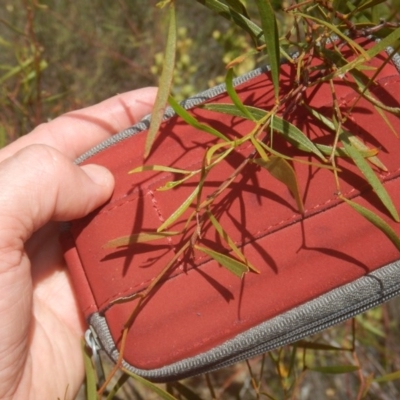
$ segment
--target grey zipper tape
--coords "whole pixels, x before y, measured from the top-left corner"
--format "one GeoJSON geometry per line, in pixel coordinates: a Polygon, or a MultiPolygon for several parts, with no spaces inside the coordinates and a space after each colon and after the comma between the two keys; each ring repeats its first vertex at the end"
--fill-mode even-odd
{"type": "MultiPolygon", "coordinates": [[[[123,361],[124,368],[155,382],[164,382],[182,379],[186,377],[211,371],[228,366],[240,361],[288,344],[293,343],[305,337],[316,333],[361,313],[386,301],[400,293],[400,260],[389,264],[352,282],[335,289],[321,296],[281,314],[246,331],[218,346],[206,352],[154,370],[147,370],[139,369],[123,361]]],[[[81,156],[74,162],[78,164],[120,142],[149,128],[150,120],[150,114],[141,121],[104,141],[81,156]]],[[[118,359],[119,354],[108,327],[106,319],[98,313],[93,313],[88,321],[92,329],[97,335],[96,340],[115,363],[118,359]]],[[[226,91],[225,84],[221,84],[198,94],[181,103],[187,110],[226,91]]],[[[269,66],[263,66],[233,80],[235,86],[243,83],[269,70],[269,66]]],[[[393,63],[400,75],[400,57],[397,53],[392,56],[393,63]]],[[[164,116],[164,120],[168,119],[174,115],[174,111],[168,106],[164,116]]],[[[394,50],[389,47],[386,51],[390,56],[394,50]]]]}
{"type": "MultiPolygon", "coordinates": [[[[125,368],[141,376],[156,382],[163,382],[182,379],[186,377],[215,370],[299,340],[341,322],[380,304],[399,294],[400,294],[400,260],[383,267],[350,283],[338,288],[248,330],[238,335],[234,338],[202,354],[153,370],[141,370],[123,362],[125,368]]],[[[114,362],[118,360],[119,353],[111,336],[106,320],[98,313],[94,313],[91,317],[89,323],[95,330],[104,349],[114,362]]]]}

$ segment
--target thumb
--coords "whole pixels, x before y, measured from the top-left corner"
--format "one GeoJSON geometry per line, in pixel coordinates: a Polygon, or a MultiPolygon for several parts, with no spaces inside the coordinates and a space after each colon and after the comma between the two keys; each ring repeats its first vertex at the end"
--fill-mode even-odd
{"type": "Polygon", "coordinates": [[[0,174],[0,220],[2,227],[0,231],[0,244],[4,242],[6,235],[13,240],[18,240],[20,246],[32,235],[32,233],[51,220],[67,220],[83,217],[104,203],[111,195],[115,183],[112,175],[106,168],[95,165],[78,166],[54,148],[43,145],[32,145],[18,152],[12,157],[7,159],[1,163],[0,174]]]}
{"type": "MultiPolygon", "coordinates": [[[[32,303],[32,273],[24,244],[34,232],[51,220],[67,220],[82,217],[98,207],[110,197],[114,186],[114,179],[110,172],[103,167],[92,165],[80,167],[55,149],[44,145],[33,145],[27,147],[0,163],[0,312],[2,324],[0,331],[0,399],[3,393],[12,393],[21,380],[28,351],[28,334],[30,327],[40,327],[35,330],[37,337],[48,337],[48,328],[54,321],[38,306],[36,310],[37,315],[44,314],[48,317],[31,325],[32,303]]],[[[32,372],[38,360],[33,358],[26,370],[32,372]]],[[[41,243],[44,253],[48,252],[47,256],[51,258],[51,249],[45,248],[46,243],[41,243]]],[[[43,360],[49,352],[48,343],[44,353],[43,360]]],[[[47,345],[43,340],[42,347],[47,345]]],[[[38,343],[41,339],[35,339],[38,343]]]]}

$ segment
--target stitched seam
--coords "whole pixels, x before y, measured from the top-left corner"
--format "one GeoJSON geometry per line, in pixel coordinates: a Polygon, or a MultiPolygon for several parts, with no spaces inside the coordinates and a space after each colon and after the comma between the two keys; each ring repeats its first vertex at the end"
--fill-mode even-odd
{"type": "MultiPolygon", "coordinates": [[[[323,203],[315,205],[312,207],[306,210],[306,212],[319,210],[318,209],[331,203],[337,199],[331,198],[323,203]]],[[[391,180],[392,176],[399,172],[400,168],[397,169],[397,170],[382,174],[379,174],[383,181],[387,181],[391,180]]],[[[289,218],[276,224],[270,226],[264,230],[264,232],[268,231],[270,228],[275,227],[281,225],[287,221],[294,219],[299,216],[294,214],[289,218]]],[[[207,344],[212,339],[209,337],[201,339],[201,345],[207,344]]],[[[353,188],[344,195],[349,197],[357,191],[353,188]]],[[[233,328],[229,328],[223,331],[226,335],[236,330],[233,328]]],[[[352,198],[360,197],[367,190],[363,190],[356,194],[352,198]]],[[[315,213],[307,217],[308,218],[312,217],[317,214],[315,213]]],[[[393,179],[399,179],[399,177],[394,176],[393,179]]],[[[338,205],[344,203],[338,202],[338,205]]],[[[182,350],[184,354],[186,349],[182,350]]]]}
{"type": "MultiPolygon", "coordinates": [[[[161,223],[162,223],[166,220],[165,219],[162,214],[160,207],[159,207],[157,199],[156,199],[154,191],[148,189],[147,193],[150,195],[152,204],[161,223]]],[[[172,246],[172,238],[167,236],[166,238],[168,243],[172,246]]]]}
{"type": "Polygon", "coordinates": [[[146,193],[150,195],[152,205],[155,210],[158,217],[161,223],[163,223],[165,220],[158,205],[158,203],[152,190],[148,189],[146,193]]]}
{"type": "MultiPolygon", "coordinates": [[[[289,226],[291,224],[302,218],[299,214],[292,214],[290,217],[256,232],[251,234],[257,237],[253,240],[239,244],[244,246],[249,244],[254,241],[274,232],[283,225],[289,226]]],[[[303,218],[311,218],[317,214],[319,209],[332,209],[335,205],[329,207],[330,203],[343,204],[337,197],[332,197],[322,203],[317,204],[305,210],[305,212],[310,214],[303,218]]],[[[139,287],[147,285],[156,278],[152,278],[141,282],[132,286],[125,290],[104,300],[99,307],[100,310],[108,306],[110,301],[127,294],[139,287]]],[[[161,222],[165,222],[163,218],[154,193],[150,188],[155,186],[158,182],[166,180],[164,177],[152,183],[147,189],[154,207],[161,222]]],[[[383,183],[393,179],[399,179],[395,175],[400,172],[400,166],[398,169],[379,174],[383,183]]],[[[359,191],[353,188],[343,195],[346,197],[353,198],[359,197],[367,191],[371,191],[370,187],[366,185],[368,190],[363,189],[359,191]]],[[[102,210],[99,214],[109,212],[116,208],[123,206],[130,202],[134,201],[138,197],[135,197],[108,209],[102,210]]],[[[346,103],[350,102],[359,97],[355,92],[351,98],[349,98],[350,93],[341,97],[340,100],[346,103]]],[[[396,77],[396,78],[388,80],[381,87],[400,82],[400,77],[396,77]]],[[[201,256],[197,258],[197,262],[203,259],[207,260],[202,263],[198,263],[195,267],[199,267],[209,261],[209,258],[205,256],[201,256]]],[[[179,271],[171,275],[166,280],[172,279],[177,276],[183,273],[179,271]]],[[[171,237],[167,240],[172,244],[171,237]]],[[[189,166],[198,165],[198,163],[195,163],[189,166]]],[[[248,145],[243,151],[247,149],[248,145]]],[[[332,104],[330,102],[326,104],[332,104]]]]}
{"type": "MultiPolygon", "coordinates": [[[[113,200],[109,206],[102,209],[98,212],[98,215],[105,214],[112,211],[117,208],[134,201],[141,197],[145,197],[142,191],[147,191],[146,195],[150,193],[150,195],[155,199],[153,200],[157,203],[153,189],[158,186],[158,184],[167,180],[165,175],[152,182],[149,186],[143,187],[139,190],[136,190],[134,195],[127,200],[120,202],[122,200],[129,195],[125,195],[117,199],[113,200]]],[[[236,149],[236,153],[243,153],[253,146],[249,144],[242,148],[236,149]]],[[[201,165],[201,163],[197,162],[196,163],[192,163],[185,166],[184,168],[189,170],[192,167],[201,165]]],[[[160,212],[159,208],[157,212],[160,212]]],[[[164,220],[162,218],[162,223],[164,220]]]]}
{"type": "MultiPolygon", "coordinates": [[[[280,226],[287,224],[288,227],[292,223],[294,223],[302,218],[299,214],[294,214],[287,218],[266,228],[266,229],[258,231],[255,235],[258,236],[253,240],[257,240],[275,232],[280,226]]],[[[104,308],[109,307],[109,302],[122,296],[123,297],[135,290],[139,287],[147,285],[155,279],[154,277],[143,281],[113,295],[104,300],[99,307],[100,312],[104,312],[104,308]]],[[[339,205],[344,203],[335,197],[332,197],[324,202],[313,206],[304,211],[311,214],[304,217],[307,219],[311,218],[318,214],[318,210],[331,209],[335,206],[335,204],[331,207],[327,208],[325,207],[331,203],[335,203],[339,205]]],[[[360,196],[368,190],[364,190],[359,192],[353,188],[343,195],[352,199],[360,196]]],[[[386,175],[384,181],[393,180],[390,178],[399,179],[399,176],[392,176],[400,172],[400,167],[396,170],[386,175]]],[[[183,274],[179,270],[178,272],[168,277],[167,280],[172,279],[177,276],[183,274]]],[[[209,257],[206,261],[196,265],[197,268],[209,261],[209,257]]],[[[245,246],[249,244],[253,241],[251,241],[241,244],[245,246]]],[[[199,257],[197,261],[207,257],[199,257]]],[[[144,288],[140,290],[138,291],[144,290],[144,288]]]]}

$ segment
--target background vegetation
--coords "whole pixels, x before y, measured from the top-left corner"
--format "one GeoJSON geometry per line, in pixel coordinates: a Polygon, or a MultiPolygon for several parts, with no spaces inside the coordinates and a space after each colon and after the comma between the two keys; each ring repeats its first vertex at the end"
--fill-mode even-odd
{"type": "MultiPolygon", "coordinates": [[[[98,102],[117,93],[148,85],[157,85],[162,62],[165,36],[164,13],[154,7],[156,1],[122,0],[107,2],[96,0],[49,0],[40,2],[33,0],[5,0],[0,3],[0,147],[30,131],[35,126],[65,112],[98,102]]],[[[251,399],[255,398],[294,399],[400,399],[400,300],[395,300],[293,346],[287,346],[251,360],[214,373],[163,386],[178,398],[204,398],[251,399]],[[348,373],[343,365],[356,366],[348,373]],[[332,350],[327,346],[333,346],[342,350],[332,350]]],[[[173,95],[179,100],[224,80],[225,64],[252,47],[249,38],[227,21],[215,16],[195,1],[182,1],[178,2],[178,46],[173,95]]],[[[140,384],[130,382],[121,389],[119,398],[151,399],[159,397],[140,384]]],[[[377,21],[383,16],[399,21],[400,1],[394,0],[381,5],[372,17],[377,21]]],[[[235,71],[239,74],[254,68],[262,59],[249,58],[235,71]]],[[[275,1],[274,5],[277,9],[286,2],[275,1]]]]}
{"type": "MultiPolygon", "coordinates": [[[[154,7],[155,1],[137,1],[120,0],[106,3],[99,0],[74,2],[66,0],[37,2],[29,0],[1,1],[0,8],[0,122],[2,142],[12,140],[28,132],[38,124],[70,110],[93,104],[118,93],[149,85],[157,85],[159,71],[161,67],[165,36],[164,14],[154,7]]],[[[244,36],[239,36],[237,43],[228,22],[213,18],[210,12],[195,2],[183,2],[178,9],[180,22],[175,92],[180,100],[222,80],[224,68],[223,58],[239,54],[240,49],[249,45],[244,36]]]]}

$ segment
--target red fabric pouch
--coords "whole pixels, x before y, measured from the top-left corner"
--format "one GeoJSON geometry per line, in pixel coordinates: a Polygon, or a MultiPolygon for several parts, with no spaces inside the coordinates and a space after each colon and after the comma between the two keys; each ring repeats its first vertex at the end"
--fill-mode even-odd
{"type": "MultiPolygon", "coordinates": [[[[339,198],[333,172],[307,163],[293,162],[304,204],[304,212],[300,213],[291,191],[264,168],[251,162],[213,203],[212,212],[235,244],[260,273],[248,272],[240,279],[209,255],[199,250],[188,251],[174,263],[157,286],[144,300],[130,327],[123,356],[125,368],[154,381],[174,380],[218,368],[297,340],[357,314],[400,293],[400,272],[399,251],[386,235],[339,198]]],[[[180,236],[172,236],[153,241],[114,248],[105,246],[113,239],[142,232],[154,232],[195,190],[199,178],[194,176],[178,187],[163,191],[157,189],[183,176],[172,172],[150,171],[128,174],[133,168],[143,165],[161,165],[193,171],[202,168],[205,151],[218,141],[214,137],[185,123],[179,116],[168,110],[150,156],[144,162],[143,151],[149,122],[148,118],[97,146],[78,160],[80,164],[93,163],[105,165],[116,177],[115,191],[109,202],[85,218],[67,223],[61,237],[67,262],[84,315],[105,351],[115,362],[118,358],[122,331],[139,300],[133,296],[144,292],[174,256],[185,239],[180,236]]],[[[398,210],[400,206],[400,141],[393,131],[400,132],[400,119],[385,111],[389,125],[371,102],[360,96],[345,78],[335,80],[336,99],[344,113],[350,111],[345,127],[371,148],[379,148],[379,158],[388,170],[384,172],[373,167],[398,210]]],[[[201,122],[216,128],[230,138],[240,138],[254,127],[254,122],[240,117],[210,111],[203,106],[212,103],[233,103],[222,85],[197,95],[185,102],[184,107],[201,122]]],[[[359,169],[345,157],[338,159],[340,187],[343,196],[371,210],[400,235],[400,226],[391,217],[359,169]]],[[[395,61],[386,62],[387,54],[383,53],[370,62],[371,69],[365,72],[372,76],[378,67],[383,67],[368,90],[373,97],[389,107],[398,107],[400,99],[400,77],[395,61]]],[[[269,110],[274,106],[274,91],[267,68],[261,68],[235,80],[236,91],[244,104],[269,110]]],[[[201,197],[203,201],[220,186],[251,153],[251,145],[239,147],[208,174],[201,197]]],[[[333,134],[303,106],[299,105],[284,117],[301,130],[305,136],[321,144],[331,143],[333,134]]],[[[333,100],[329,83],[322,83],[307,89],[303,95],[311,106],[321,114],[332,118],[333,100]]],[[[211,223],[205,223],[198,239],[198,246],[235,256],[211,223]]],[[[320,160],[288,143],[283,133],[274,132],[273,149],[306,162],[320,160]]],[[[282,65],[280,88],[282,94],[289,93],[296,79],[296,70],[291,64],[282,65]]],[[[197,202],[195,195],[189,209],[170,226],[167,231],[179,231],[184,227],[197,202]]],[[[195,229],[198,222],[195,217],[189,224],[195,229]]]]}

